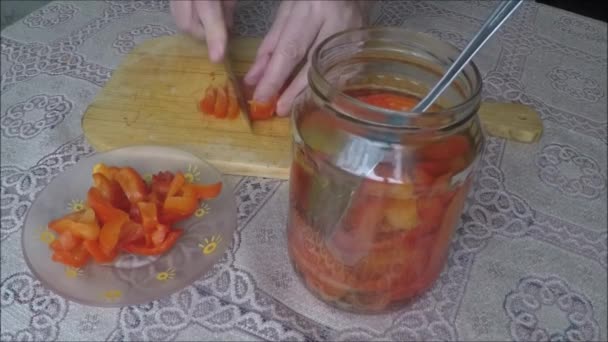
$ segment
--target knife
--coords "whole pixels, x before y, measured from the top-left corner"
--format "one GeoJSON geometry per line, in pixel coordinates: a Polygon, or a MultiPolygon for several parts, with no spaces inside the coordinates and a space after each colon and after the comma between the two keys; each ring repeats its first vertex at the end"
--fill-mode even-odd
{"type": "Polygon", "coordinates": [[[233,88],[240,108],[239,114],[243,120],[246,124],[249,130],[251,131],[251,125],[249,111],[249,106],[246,100],[240,83],[234,72],[232,61],[231,57],[229,52],[227,51],[224,57],[224,66],[227,77],[233,88]]]}

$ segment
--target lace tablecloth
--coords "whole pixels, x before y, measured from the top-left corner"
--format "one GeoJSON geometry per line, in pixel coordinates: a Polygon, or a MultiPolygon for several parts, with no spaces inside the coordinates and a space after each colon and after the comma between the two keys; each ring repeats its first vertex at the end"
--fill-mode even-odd
{"type": "MultiPolygon", "coordinates": [[[[1,37],[1,185],[1,340],[391,340],[525,340],[540,339],[607,340],[607,183],[606,24],[527,1],[475,59],[485,79],[484,97],[488,99],[518,102],[533,106],[542,116],[545,131],[539,143],[521,144],[489,137],[476,184],[452,245],[448,266],[435,286],[425,296],[402,311],[380,316],[360,316],[337,311],[317,301],[302,287],[288,263],[284,231],[287,209],[287,182],[269,179],[229,177],[237,199],[239,224],[234,243],[214,272],[178,293],[141,306],[106,309],[84,306],[68,301],[46,290],[32,275],[23,259],[20,240],[26,214],[36,196],[57,174],[95,152],[84,139],[80,125],[83,112],[128,51],[143,40],[176,32],[166,2],[144,1],[65,1],[52,3],[2,31],[1,37]]],[[[496,4],[488,1],[390,2],[377,5],[372,15],[374,24],[403,26],[423,30],[462,48],[496,4]]],[[[237,31],[243,35],[261,35],[269,28],[276,2],[240,2],[237,14],[237,31]]]]}

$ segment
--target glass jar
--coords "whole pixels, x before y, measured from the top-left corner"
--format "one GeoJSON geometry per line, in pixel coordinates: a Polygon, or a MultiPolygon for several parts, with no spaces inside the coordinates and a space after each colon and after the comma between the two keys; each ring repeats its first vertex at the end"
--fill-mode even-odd
{"type": "Polygon", "coordinates": [[[309,77],[309,86],[297,99],[292,112],[294,150],[290,181],[290,202],[287,232],[289,253],[293,266],[310,291],[330,304],[354,312],[379,313],[400,307],[432,286],[444,267],[453,233],[458,223],[472,180],[476,163],[484,142],[477,114],[480,103],[481,77],[476,67],[470,63],[429,110],[421,114],[408,111],[438,80],[459,53],[458,48],[424,34],[395,28],[369,28],[343,32],[328,38],[314,50],[309,77]]]}

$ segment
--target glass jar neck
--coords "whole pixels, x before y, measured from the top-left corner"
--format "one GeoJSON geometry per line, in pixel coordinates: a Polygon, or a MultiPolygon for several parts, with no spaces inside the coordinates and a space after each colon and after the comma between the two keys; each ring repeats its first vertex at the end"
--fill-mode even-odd
{"type": "Polygon", "coordinates": [[[364,90],[369,91],[387,91],[422,98],[440,78],[460,52],[457,48],[423,33],[418,33],[396,28],[368,28],[346,31],[332,36],[323,41],[314,52],[309,77],[310,88],[315,102],[354,124],[391,131],[449,130],[465,123],[476,113],[480,103],[481,77],[475,65],[471,62],[435,103],[437,106],[423,113],[418,113],[390,110],[366,104],[351,95],[350,91],[364,90]]]}

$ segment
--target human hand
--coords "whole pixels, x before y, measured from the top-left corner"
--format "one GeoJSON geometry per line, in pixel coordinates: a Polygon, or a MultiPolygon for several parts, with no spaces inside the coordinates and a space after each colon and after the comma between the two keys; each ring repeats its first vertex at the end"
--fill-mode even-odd
{"type": "Polygon", "coordinates": [[[251,86],[256,85],[253,99],[257,102],[267,102],[277,96],[286,81],[302,60],[306,57],[306,63],[278,99],[276,113],[281,116],[287,115],[295,98],[307,86],[307,74],[310,67],[310,58],[309,54],[322,40],[335,33],[348,29],[363,27],[367,22],[366,10],[368,5],[366,1],[322,1],[283,1],[279,8],[274,23],[258,49],[255,62],[245,77],[245,83],[251,86]]]}
{"type": "Polygon", "coordinates": [[[234,21],[234,12],[236,5],[236,0],[202,0],[198,1],[190,0],[171,0],[170,4],[170,8],[176,22],[176,26],[182,31],[188,33],[197,38],[206,41],[210,60],[217,63],[223,59],[226,50],[228,31],[232,28],[234,21]]]}

